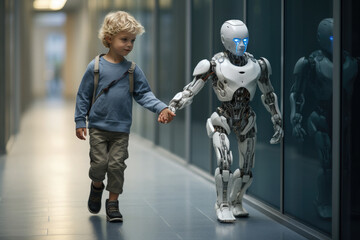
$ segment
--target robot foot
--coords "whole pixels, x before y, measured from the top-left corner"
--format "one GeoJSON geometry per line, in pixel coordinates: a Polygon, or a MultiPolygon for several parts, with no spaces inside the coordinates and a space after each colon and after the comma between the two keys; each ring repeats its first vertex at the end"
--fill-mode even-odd
{"type": "Polygon", "coordinates": [[[218,220],[218,221],[226,223],[231,223],[235,221],[236,221],[236,219],[233,215],[231,211],[229,206],[225,204],[221,204],[220,207],[216,202],[215,207],[216,212],[218,220]]]}
{"type": "Polygon", "coordinates": [[[236,203],[232,208],[232,212],[235,217],[247,217],[249,214],[243,207],[241,203],[236,203]]]}

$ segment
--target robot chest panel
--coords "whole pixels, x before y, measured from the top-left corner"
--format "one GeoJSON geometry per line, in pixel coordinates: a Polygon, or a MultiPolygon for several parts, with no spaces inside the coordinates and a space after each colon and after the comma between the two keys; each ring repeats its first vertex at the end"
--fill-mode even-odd
{"type": "Polygon", "coordinates": [[[318,99],[323,100],[330,100],[332,95],[332,74],[333,66],[332,62],[328,59],[324,58],[320,61],[316,61],[316,79],[312,80],[313,84],[313,89],[316,93],[318,99]]]}
{"type": "Polygon", "coordinates": [[[246,88],[250,94],[250,100],[252,99],[255,93],[257,82],[260,76],[261,72],[260,66],[255,62],[249,59],[246,65],[242,66],[236,66],[232,64],[229,60],[225,58],[222,62],[217,62],[216,69],[216,73],[218,80],[214,88],[215,92],[217,96],[220,101],[228,101],[232,100],[235,91],[240,88],[246,88]]]}

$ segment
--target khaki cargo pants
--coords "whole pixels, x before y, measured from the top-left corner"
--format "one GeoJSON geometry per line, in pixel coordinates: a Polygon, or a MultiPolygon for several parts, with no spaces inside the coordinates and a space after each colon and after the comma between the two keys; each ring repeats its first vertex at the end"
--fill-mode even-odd
{"type": "Polygon", "coordinates": [[[124,176],[124,172],[127,166],[126,167],[125,161],[128,157],[128,149],[129,135],[128,133],[114,132],[105,131],[93,128],[89,129],[90,137],[90,164],[89,175],[90,179],[96,182],[103,182],[107,173],[107,183],[106,190],[111,192],[120,194],[123,192],[124,176]]]}

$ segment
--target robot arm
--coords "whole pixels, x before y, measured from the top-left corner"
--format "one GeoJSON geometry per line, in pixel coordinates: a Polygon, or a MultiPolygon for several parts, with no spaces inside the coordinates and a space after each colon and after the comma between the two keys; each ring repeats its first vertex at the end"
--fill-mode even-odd
{"type": "Polygon", "coordinates": [[[281,114],[278,105],[277,97],[275,93],[269,77],[272,73],[270,64],[266,58],[260,58],[258,61],[260,65],[261,69],[261,76],[258,82],[258,85],[262,93],[263,93],[261,97],[263,103],[268,112],[271,114],[271,119],[274,126],[274,130],[275,132],[273,136],[270,141],[271,144],[275,144],[280,142],[283,136],[282,121],[281,114]]]}
{"type": "Polygon", "coordinates": [[[213,73],[211,69],[211,65],[209,61],[207,60],[201,60],[197,65],[194,70],[193,75],[194,77],[192,82],[185,86],[182,92],[177,93],[174,97],[170,102],[169,107],[170,110],[175,113],[177,109],[181,109],[191,104],[194,96],[202,89],[205,84],[206,81],[213,73]]]}
{"type": "Polygon", "coordinates": [[[302,126],[302,120],[303,118],[301,113],[305,102],[304,94],[303,93],[305,89],[306,80],[304,72],[308,72],[309,65],[309,61],[303,57],[299,59],[294,68],[295,81],[291,89],[290,98],[290,104],[291,110],[290,117],[290,121],[293,128],[292,134],[300,141],[303,141],[306,133],[302,126]]]}

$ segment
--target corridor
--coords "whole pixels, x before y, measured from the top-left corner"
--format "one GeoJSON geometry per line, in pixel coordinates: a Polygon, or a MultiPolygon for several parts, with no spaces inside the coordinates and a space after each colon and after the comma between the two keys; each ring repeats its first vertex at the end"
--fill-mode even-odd
{"type": "MultiPolygon", "coordinates": [[[[250,207],[246,206],[250,214],[250,218],[238,219],[235,224],[221,224],[217,222],[214,209],[215,191],[214,184],[195,174],[173,159],[168,159],[151,143],[135,135],[131,135],[129,152],[131,157],[127,160],[128,167],[125,173],[125,185],[124,192],[119,199],[121,211],[124,217],[124,223],[107,223],[104,206],[98,215],[91,215],[87,209],[87,200],[90,184],[88,177],[88,142],[79,140],[75,137],[73,118],[74,103],[57,100],[37,102],[27,111],[21,123],[20,133],[13,142],[7,155],[0,157],[0,239],[13,240],[25,239],[36,240],[83,240],[94,239],[159,240],[248,239],[285,240],[306,239],[250,207]]],[[[104,204],[107,197],[105,193],[102,200],[104,204]]]]}

